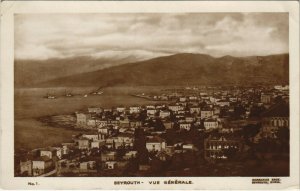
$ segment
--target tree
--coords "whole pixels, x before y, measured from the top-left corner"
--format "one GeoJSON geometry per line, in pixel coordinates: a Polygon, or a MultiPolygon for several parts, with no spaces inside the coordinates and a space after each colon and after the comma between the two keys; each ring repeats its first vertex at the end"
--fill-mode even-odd
{"type": "Polygon", "coordinates": [[[144,122],[147,118],[147,111],[146,110],[142,110],[139,115],[137,119],[140,121],[144,122]]]}
{"type": "Polygon", "coordinates": [[[277,103],[281,103],[283,101],[282,96],[277,96],[274,98],[274,102],[277,103]]]}
{"type": "Polygon", "coordinates": [[[163,162],[158,159],[156,157],[152,159],[150,163],[151,167],[151,170],[154,175],[161,175],[161,174],[163,170],[163,162]]]}
{"type": "Polygon", "coordinates": [[[242,130],[242,133],[246,140],[248,140],[248,139],[253,137],[260,131],[261,127],[261,125],[260,124],[254,125],[255,124],[251,124],[244,126],[242,130]]]}
{"type": "Polygon", "coordinates": [[[127,176],[131,174],[132,173],[136,172],[138,170],[138,166],[139,162],[137,159],[138,158],[131,158],[128,162],[128,164],[126,166],[124,172],[123,170],[123,175],[126,175],[127,176]]]}
{"type": "Polygon", "coordinates": [[[223,152],[226,157],[230,160],[234,159],[236,156],[237,151],[238,153],[238,149],[233,147],[229,147],[228,149],[223,149],[223,152]]]}
{"type": "Polygon", "coordinates": [[[191,151],[184,153],[183,158],[183,164],[185,168],[187,167],[191,167],[191,168],[196,166],[197,165],[196,163],[197,161],[195,153],[191,151]]]}
{"type": "Polygon", "coordinates": [[[288,128],[279,128],[277,134],[278,138],[281,140],[289,141],[290,137],[290,133],[288,128]]]}
{"type": "Polygon", "coordinates": [[[260,117],[261,115],[265,110],[266,109],[262,106],[259,106],[255,105],[251,108],[250,113],[250,117],[260,117]]]}
{"type": "Polygon", "coordinates": [[[174,154],[171,160],[170,165],[171,170],[181,170],[183,167],[183,158],[182,153],[176,153],[178,154],[174,154]]]}
{"type": "Polygon", "coordinates": [[[162,121],[160,120],[162,119],[157,118],[155,121],[154,125],[155,129],[155,131],[164,131],[165,129],[165,127],[162,121]]]}
{"type": "Polygon", "coordinates": [[[242,115],[244,115],[246,111],[244,107],[240,105],[238,105],[234,107],[234,111],[232,115],[232,117],[236,119],[240,119],[242,115]]]}
{"type": "Polygon", "coordinates": [[[278,140],[280,144],[280,149],[281,151],[289,153],[289,149],[290,145],[289,143],[290,137],[290,132],[288,128],[279,128],[277,134],[276,134],[278,138],[278,140]]]}
{"type": "Polygon", "coordinates": [[[136,128],[138,129],[135,129],[134,138],[135,136],[134,145],[135,150],[137,150],[137,157],[140,164],[147,164],[148,162],[148,150],[146,148],[146,137],[144,133],[144,130],[140,128],[136,128]]]}

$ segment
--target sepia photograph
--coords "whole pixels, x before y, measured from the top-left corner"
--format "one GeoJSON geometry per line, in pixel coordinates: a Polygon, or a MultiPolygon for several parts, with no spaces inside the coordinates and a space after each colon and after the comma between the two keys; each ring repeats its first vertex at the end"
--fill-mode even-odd
{"type": "MultiPolygon", "coordinates": [[[[47,180],[62,185],[64,180],[86,184],[91,180],[98,180],[114,189],[123,189],[127,186],[157,185],[156,189],[162,188],[173,189],[178,185],[196,189],[207,180],[207,188],[222,188],[212,179],[240,178],[240,184],[245,183],[254,186],[283,186],[300,174],[294,172],[298,167],[299,152],[295,153],[295,147],[299,147],[299,98],[292,97],[299,95],[299,65],[297,48],[291,49],[292,40],[290,11],[239,11],[235,9],[224,11],[188,11],[187,6],[178,11],[156,11],[150,8],[143,11],[119,11],[112,6],[112,11],[87,11],[27,12],[17,6],[21,10],[10,15],[12,26],[11,78],[7,75],[11,90],[7,91],[11,96],[10,109],[1,109],[1,118],[11,123],[4,128],[9,130],[12,151],[11,166],[4,167],[2,173],[9,170],[13,179],[20,181],[29,188],[36,189],[47,180]],[[8,111],[12,118],[5,118],[4,111],[8,111]]],[[[114,2],[94,2],[107,6],[114,2]]],[[[299,183],[291,181],[292,186],[299,187],[299,183]]],[[[0,148],[6,147],[4,139],[0,148]]]]}
{"type": "Polygon", "coordinates": [[[15,126],[15,176],[195,176],[289,176],[289,80],[288,13],[182,13],[178,14],[164,13],[112,13],[108,14],[15,14],[15,58],[14,62],[15,126]]]}

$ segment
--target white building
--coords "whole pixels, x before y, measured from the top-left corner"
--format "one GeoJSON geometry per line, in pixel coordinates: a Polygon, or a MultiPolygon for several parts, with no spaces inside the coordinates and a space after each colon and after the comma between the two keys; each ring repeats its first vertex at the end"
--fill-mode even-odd
{"type": "Polygon", "coordinates": [[[95,107],[93,108],[88,108],[88,112],[91,113],[98,113],[96,114],[101,113],[104,111],[102,110],[104,109],[95,107]]]}
{"type": "Polygon", "coordinates": [[[76,121],[78,125],[87,125],[87,121],[91,118],[91,114],[80,113],[76,113],[76,121]]]}
{"type": "Polygon", "coordinates": [[[53,161],[47,156],[44,156],[40,157],[36,159],[32,160],[32,168],[33,176],[38,176],[46,173],[50,170],[53,165],[53,161]]]}
{"type": "Polygon", "coordinates": [[[198,100],[198,97],[194,96],[189,96],[189,100],[191,101],[195,101],[198,100]]]}
{"type": "Polygon", "coordinates": [[[200,107],[191,107],[190,109],[190,113],[193,114],[194,113],[199,114],[201,110],[200,107]]]}
{"type": "Polygon", "coordinates": [[[193,117],[185,117],[185,121],[188,123],[191,123],[195,121],[195,118],[193,117]]]}
{"type": "Polygon", "coordinates": [[[111,169],[111,170],[116,168],[117,166],[117,162],[115,161],[106,161],[105,164],[105,168],[107,169],[111,169]]]}
{"type": "Polygon", "coordinates": [[[149,152],[154,151],[161,151],[165,149],[166,148],[166,144],[165,140],[159,137],[154,136],[156,137],[150,136],[152,137],[146,137],[148,138],[146,142],[146,147],[149,152]]]}
{"type": "Polygon", "coordinates": [[[183,144],[182,147],[184,150],[193,150],[194,149],[194,145],[192,144],[183,144]]]}
{"type": "Polygon", "coordinates": [[[55,155],[56,157],[56,154],[57,150],[53,148],[46,148],[48,149],[40,150],[40,155],[41,157],[46,156],[50,158],[51,160],[55,155]]]}
{"type": "Polygon", "coordinates": [[[141,108],[139,107],[141,106],[133,106],[129,108],[129,113],[131,114],[135,113],[139,113],[141,108]]]}
{"type": "Polygon", "coordinates": [[[94,119],[88,119],[87,121],[87,125],[91,127],[96,127],[96,120],[94,119]]]}
{"type": "Polygon", "coordinates": [[[219,107],[230,106],[230,102],[226,100],[220,100],[216,102],[216,105],[221,106],[219,107]]]}
{"type": "Polygon", "coordinates": [[[136,158],[137,154],[137,151],[128,151],[128,153],[127,151],[123,157],[123,159],[128,160],[134,158],[136,158]]]}
{"type": "Polygon", "coordinates": [[[201,110],[201,119],[209,118],[213,116],[213,111],[210,109],[203,109],[205,110],[201,110]]]}
{"type": "Polygon", "coordinates": [[[156,109],[147,109],[147,115],[148,117],[152,117],[155,116],[156,112],[156,109]]]}
{"type": "Polygon", "coordinates": [[[116,108],[116,111],[121,112],[119,113],[123,113],[127,110],[126,109],[125,107],[120,107],[120,106],[116,108]]]}
{"type": "Polygon", "coordinates": [[[181,102],[186,102],[187,100],[187,98],[185,97],[180,97],[179,100],[181,102]]]}
{"type": "Polygon", "coordinates": [[[109,127],[100,127],[102,128],[98,128],[98,132],[101,134],[106,135],[110,135],[112,133],[112,129],[109,127]]]}
{"type": "Polygon", "coordinates": [[[169,104],[168,109],[176,113],[177,112],[181,110],[184,110],[184,106],[180,105],[170,105],[169,104]]]}
{"type": "Polygon", "coordinates": [[[105,139],[105,135],[100,133],[94,133],[92,134],[83,134],[82,137],[86,138],[93,141],[104,140],[105,139]]]}
{"type": "Polygon", "coordinates": [[[106,139],[106,144],[108,144],[113,145],[114,143],[115,148],[117,148],[123,146],[132,147],[134,142],[134,136],[132,134],[124,133],[123,134],[119,134],[119,135],[114,137],[110,137],[106,139]]]}
{"type": "Polygon", "coordinates": [[[87,161],[85,162],[81,162],[80,165],[80,170],[94,170],[96,167],[96,161],[87,161]]]}
{"type": "Polygon", "coordinates": [[[204,126],[206,130],[215,129],[217,129],[219,126],[219,124],[217,120],[213,119],[208,119],[204,121],[204,126]]]}
{"type": "Polygon", "coordinates": [[[103,144],[104,146],[104,141],[94,141],[92,142],[91,143],[91,148],[100,148],[103,144]]]}
{"type": "Polygon", "coordinates": [[[101,128],[107,126],[108,125],[108,121],[106,120],[96,120],[96,123],[97,127],[101,128]]]}
{"type": "Polygon", "coordinates": [[[160,111],[159,116],[159,117],[163,119],[171,116],[169,115],[171,114],[170,111],[160,111]]]}
{"type": "Polygon", "coordinates": [[[183,129],[189,131],[190,131],[191,127],[191,123],[180,123],[179,125],[181,130],[182,129],[183,131],[183,129]]]}
{"type": "Polygon", "coordinates": [[[157,108],[153,105],[148,105],[147,104],[146,109],[155,109],[157,108]]]}

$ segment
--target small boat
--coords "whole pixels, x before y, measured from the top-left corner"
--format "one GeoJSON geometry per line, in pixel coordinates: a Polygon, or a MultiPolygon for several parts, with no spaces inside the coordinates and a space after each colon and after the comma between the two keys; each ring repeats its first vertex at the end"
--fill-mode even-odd
{"type": "Polygon", "coordinates": [[[96,95],[100,95],[104,93],[105,92],[101,91],[101,87],[99,88],[95,91],[94,91],[91,93],[89,94],[96,95]]]}
{"type": "Polygon", "coordinates": [[[46,94],[48,95],[44,96],[44,98],[49,99],[56,99],[56,97],[55,96],[48,93],[46,94]]]}
{"type": "Polygon", "coordinates": [[[88,95],[86,94],[82,97],[86,98],[88,95]]]}
{"type": "Polygon", "coordinates": [[[100,95],[104,93],[101,91],[96,91],[91,93],[93,94],[91,95],[100,95]]]}
{"type": "Polygon", "coordinates": [[[68,97],[73,97],[73,93],[72,95],[69,91],[68,94],[66,90],[65,92],[65,96],[68,97]]]}

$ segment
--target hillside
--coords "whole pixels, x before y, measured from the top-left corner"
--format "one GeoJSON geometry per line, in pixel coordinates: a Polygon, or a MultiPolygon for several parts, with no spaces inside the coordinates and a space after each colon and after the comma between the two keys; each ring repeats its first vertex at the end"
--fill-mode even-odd
{"type": "Polygon", "coordinates": [[[118,58],[114,59],[110,59],[100,58],[96,59],[89,57],[79,57],[60,59],[38,60],[16,60],[14,69],[15,79],[14,79],[16,87],[30,87],[34,86],[39,83],[55,79],[82,73],[100,70],[109,67],[115,66],[129,62],[136,61],[136,57],[129,57],[131,56],[120,59],[118,58]]]}
{"type": "Polygon", "coordinates": [[[126,64],[103,69],[50,80],[42,83],[36,84],[36,86],[50,87],[63,86],[101,86],[124,85],[209,85],[232,84],[277,84],[288,83],[289,65],[289,61],[288,54],[274,55],[259,57],[238,57],[226,56],[218,58],[202,54],[193,54],[185,53],[151,59],[150,60],[126,64]]]}

